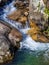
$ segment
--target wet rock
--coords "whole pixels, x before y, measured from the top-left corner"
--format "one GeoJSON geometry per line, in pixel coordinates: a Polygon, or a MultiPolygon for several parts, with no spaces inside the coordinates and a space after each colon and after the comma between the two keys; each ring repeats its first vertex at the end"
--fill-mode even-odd
{"type": "Polygon", "coordinates": [[[17,47],[18,49],[20,47],[20,43],[19,43],[22,39],[22,34],[17,30],[14,29],[12,30],[11,31],[8,36],[8,37],[10,40],[12,44],[13,45],[17,47]]]}
{"type": "Polygon", "coordinates": [[[0,24],[0,34],[4,34],[9,32],[10,30],[10,28],[1,23],[0,24]]]}
{"type": "Polygon", "coordinates": [[[0,7],[4,6],[8,0],[0,0],[0,7]]]}
{"type": "Polygon", "coordinates": [[[28,33],[32,39],[38,42],[42,42],[47,43],[49,42],[49,39],[45,36],[44,35],[42,31],[41,33],[41,28],[40,30],[39,26],[36,25],[35,21],[31,20],[30,21],[30,27],[31,27],[29,31],[28,32],[28,33]]]}
{"type": "Polygon", "coordinates": [[[10,42],[4,37],[6,36],[0,35],[0,63],[10,62],[8,61],[12,60],[13,56],[12,52],[11,54],[10,46],[10,42]]]}
{"type": "Polygon", "coordinates": [[[13,12],[9,15],[8,14],[8,18],[12,20],[17,21],[21,15],[22,11],[21,13],[21,10],[16,10],[13,12]]]}
{"type": "Polygon", "coordinates": [[[26,1],[26,0],[21,1],[23,0],[16,0],[16,3],[15,1],[14,6],[18,8],[23,9],[29,6],[29,0],[26,1]]]}

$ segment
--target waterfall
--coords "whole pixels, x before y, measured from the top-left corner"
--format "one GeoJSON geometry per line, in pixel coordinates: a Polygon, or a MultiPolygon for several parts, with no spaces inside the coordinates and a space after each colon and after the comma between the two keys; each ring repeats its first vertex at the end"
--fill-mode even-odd
{"type": "MultiPolygon", "coordinates": [[[[45,50],[49,48],[49,43],[44,44],[46,43],[34,42],[36,41],[32,40],[30,36],[26,35],[26,34],[28,30],[29,29],[30,29],[27,25],[29,24],[27,23],[25,28],[23,29],[18,29],[22,32],[23,36],[23,39],[20,43],[20,49],[24,48],[29,49],[33,51],[37,50],[35,51],[40,50],[38,51],[42,50],[40,51],[45,50]]],[[[16,23],[12,23],[11,20],[9,20],[6,18],[7,14],[12,13],[10,12],[15,10],[15,8],[13,6],[13,2],[5,8],[7,8],[8,9],[4,9],[4,13],[3,16],[5,20],[5,21],[10,22],[9,24],[17,28],[18,28],[19,24],[21,27],[21,24],[16,23]],[[10,8],[9,9],[9,7],[10,7],[10,8]]]]}

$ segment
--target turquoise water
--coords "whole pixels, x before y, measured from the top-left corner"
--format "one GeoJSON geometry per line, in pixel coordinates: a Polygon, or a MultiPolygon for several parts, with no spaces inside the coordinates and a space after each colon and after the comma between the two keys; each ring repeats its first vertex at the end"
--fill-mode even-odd
{"type": "Polygon", "coordinates": [[[49,55],[48,57],[49,52],[45,52],[47,51],[37,53],[37,52],[24,49],[19,51],[18,50],[15,54],[15,56],[13,60],[13,61],[8,64],[5,65],[49,65],[49,55]]]}
{"type": "MultiPolygon", "coordinates": [[[[49,50],[43,51],[37,52],[39,51],[32,51],[28,49],[26,50],[27,49],[24,49],[20,50],[15,53],[15,57],[14,58],[10,63],[6,64],[3,65],[49,65],[49,50]]],[[[2,10],[1,8],[0,10],[1,13],[0,14],[0,15],[3,14],[4,12],[3,13],[2,10]]],[[[32,45],[32,47],[33,47],[33,46],[32,45]]],[[[35,47],[36,47],[36,46],[35,45],[35,47]]]]}

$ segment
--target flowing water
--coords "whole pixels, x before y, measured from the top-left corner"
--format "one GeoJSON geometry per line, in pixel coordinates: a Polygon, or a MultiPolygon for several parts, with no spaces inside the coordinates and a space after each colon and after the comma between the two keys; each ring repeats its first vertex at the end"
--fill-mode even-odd
{"type": "MultiPolygon", "coordinates": [[[[38,43],[33,40],[28,36],[27,37],[26,33],[29,28],[27,27],[29,26],[25,27],[25,29],[20,29],[20,30],[23,34],[23,40],[24,41],[20,42],[20,49],[15,53],[15,57],[13,59],[10,63],[4,64],[2,65],[49,65],[49,43],[44,43],[46,44],[42,43],[39,43],[38,41],[38,43]]],[[[2,15],[4,11],[4,15],[6,22],[7,20],[10,21],[7,19],[6,18],[6,14],[9,14],[9,10],[11,11],[15,10],[15,9],[12,4],[14,3],[12,3],[8,6],[7,4],[7,9],[6,10],[4,9],[2,13],[2,15]],[[10,7],[11,8],[9,8],[9,7],[10,7]]],[[[19,24],[15,24],[18,25],[19,27],[19,24]]],[[[1,9],[0,8],[0,10],[1,10],[1,9]]],[[[20,24],[20,26],[21,26],[21,25],[20,24]]]]}
{"type": "Polygon", "coordinates": [[[13,61],[5,65],[49,65],[49,56],[47,55],[49,55],[48,51],[46,51],[38,53],[35,51],[31,51],[26,49],[22,49],[22,50],[17,51],[13,60],[13,61]]]}

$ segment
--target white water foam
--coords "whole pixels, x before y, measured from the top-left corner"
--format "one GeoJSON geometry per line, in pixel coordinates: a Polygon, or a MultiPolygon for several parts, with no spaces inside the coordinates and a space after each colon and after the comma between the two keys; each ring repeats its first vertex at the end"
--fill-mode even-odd
{"type": "MultiPolygon", "coordinates": [[[[20,41],[21,47],[19,48],[24,48],[22,47],[29,49],[33,51],[41,51],[45,50],[49,48],[49,43],[43,43],[37,42],[33,40],[32,39],[31,37],[27,35],[25,39],[21,42],[20,41]]],[[[25,35],[27,31],[27,29],[22,30],[20,31],[23,32],[25,35]]],[[[29,29],[29,28],[28,27],[28,29],[29,29]]]]}
{"type": "Polygon", "coordinates": [[[21,41],[22,47],[29,48],[29,49],[34,51],[35,50],[45,50],[49,48],[49,44],[47,42],[46,44],[44,43],[36,42],[33,40],[28,36],[22,43],[21,41]]]}
{"type": "MultiPolygon", "coordinates": [[[[45,50],[49,48],[49,43],[45,43],[35,42],[35,41],[31,39],[31,37],[27,35],[26,34],[29,28],[24,28],[26,29],[20,29],[20,30],[24,35],[25,33],[24,37],[26,35],[26,37],[22,40],[24,41],[20,42],[20,49],[24,47],[31,50],[35,51],[36,50],[41,50],[39,51],[44,50],[45,50]]],[[[15,9],[15,7],[13,7],[13,1],[8,7],[7,5],[7,9],[4,9],[5,14],[4,15],[6,18],[6,15],[14,11],[15,9]],[[9,6],[11,9],[9,11],[9,6]]]]}

